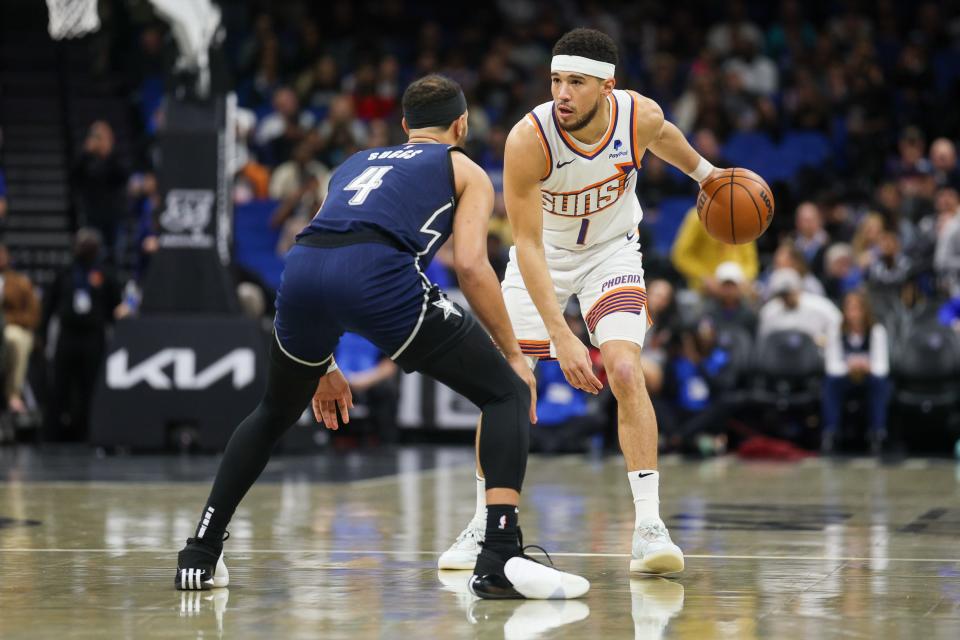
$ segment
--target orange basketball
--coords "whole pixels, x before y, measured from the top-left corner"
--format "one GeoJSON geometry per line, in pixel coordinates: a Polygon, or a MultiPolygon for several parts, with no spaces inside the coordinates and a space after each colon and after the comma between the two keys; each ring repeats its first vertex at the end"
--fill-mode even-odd
{"type": "Polygon", "coordinates": [[[728,244],[745,244],[758,238],[770,226],[774,213],[774,198],[769,186],[759,175],[747,169],[739,168],[722,169],[717,175],[702,185],[697,201],[697,213],[706,230],[715,239],[728,244]]]}

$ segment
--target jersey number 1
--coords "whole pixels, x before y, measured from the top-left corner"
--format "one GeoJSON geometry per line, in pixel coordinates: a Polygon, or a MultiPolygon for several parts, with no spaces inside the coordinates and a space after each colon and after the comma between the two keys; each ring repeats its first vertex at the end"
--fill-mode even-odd
{"type": "Polygon", "coordinates": [[[343,188],[346,191],[354,191],[358,192],[347,202],[351,206],[362,205],[372,191],[378,188],[383,184],[382,180],[385,174],[393,168],[392,166],[370,166],[343,188]]]}
{"type": "Polygon", "coordinates": [[[584,245],[585,243],[586,237],[588,230],[590,220],[588,219],[583,219],[581,225],[576,243],[579,245],[584,245]]]}

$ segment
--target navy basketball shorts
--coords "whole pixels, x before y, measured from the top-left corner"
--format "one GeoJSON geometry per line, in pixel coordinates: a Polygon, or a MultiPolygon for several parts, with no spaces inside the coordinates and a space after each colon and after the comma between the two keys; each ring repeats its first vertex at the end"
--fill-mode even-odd
{"type": "Polygon", "coordinates": [[[295,244],[288,255],[276,301],[275,339],[282,352],[293,361],[305,366],[318,367],[328,362],[341,335],[350,332],[363,336],[407,371],[413,371],[427,358],[447,349],[465,334],[475,321],[470,314],[448,299],[419,272],[413,256],[388,245],[377,243],[363,243],[345,246],[320,248],[295,244]]]}

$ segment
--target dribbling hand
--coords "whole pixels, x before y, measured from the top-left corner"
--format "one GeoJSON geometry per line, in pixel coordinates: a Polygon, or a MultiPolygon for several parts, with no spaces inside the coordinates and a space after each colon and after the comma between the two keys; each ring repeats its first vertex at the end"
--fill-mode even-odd
{"type": "Polygon", "coordinates": [[[594,374],[588,349],[572,332],[568,331],[554,342],[559,363],[565,377],[569,384],[576,388],[595,395],[602,389],[602,384],[594,374]]]}
{"type": "Polygon", "coordinates": [[[338,407],[344,424],[349,424],[349,416],[348,409],[353,408],[352,395],[349,384],[339,369],[322,376],[312,399],[312,407],[316,420],[323,423],[328,429],[337,430],[339,426],[337,412],[338,407]]]}

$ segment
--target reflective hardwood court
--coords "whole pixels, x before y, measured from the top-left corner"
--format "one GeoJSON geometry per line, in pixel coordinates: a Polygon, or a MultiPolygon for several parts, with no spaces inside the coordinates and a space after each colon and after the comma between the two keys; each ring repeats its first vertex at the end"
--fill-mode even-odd
{"type": "Polygon", "coordinates": [[[217,458],[176,456],[99,458],[83,449],[38,453],[30,449],[0,450],[0,638],[502,638],[510,640],[541,638],[909,638],[941,640],[960,639],[960,468],[953,461],[917,459],[883,465],[867,459],[781,463],[746,462],[730,457],[700,463],[669,458],[662,461],[661,513],[687,557],[687,570],[676,579],[632,577],[627,571],[633,511],[621,458],[531,457],[520,518],[526,542],[545,546],[559,566],[589,577],[593,590],[580,601],[477,601],[466,593],[467,572],[437,572],[435,562],[474,513],[472,454],[468,448],[403,448],[393,451],[276,458],[236,513],[226,551],[232,586],[208,592],[177,592],[173,587],[176,552],[191,533],[207,493],[217,458]]]}

